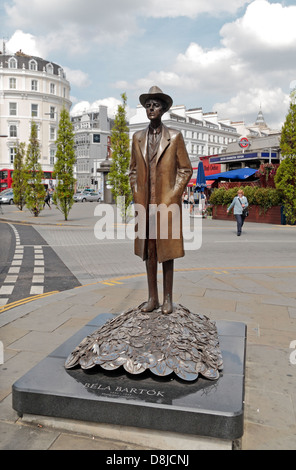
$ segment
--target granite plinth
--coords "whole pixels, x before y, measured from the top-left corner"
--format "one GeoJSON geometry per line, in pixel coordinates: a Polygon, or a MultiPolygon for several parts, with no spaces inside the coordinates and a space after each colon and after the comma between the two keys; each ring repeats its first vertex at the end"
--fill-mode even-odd
{"type": "Polygon", "coordinates": [[[81,368],[66,370],[64,366],[66,357],[80,341],[113,316],[108,314],[100,314],[92,321],[33,368],[12,386],[13,406],[20,416],[29,414],[63,418],[167,431],[232,440],[240,438],[243,434],[245,353],[246,337],[246,325],[238,322],[216,321],[224,366],[223,372],[216,382],[201,378],[189,383],[175,377],[156,377],[148,371],[140,376],[129,374],[123,370],[107,371],[97,368],[88,371],[81,368]]]}

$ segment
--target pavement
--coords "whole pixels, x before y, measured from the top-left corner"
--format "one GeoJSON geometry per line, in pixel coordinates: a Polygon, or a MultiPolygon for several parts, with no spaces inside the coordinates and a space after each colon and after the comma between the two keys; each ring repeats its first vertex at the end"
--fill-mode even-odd
{"type": "MultiPolygon", "coordinates": [[[[277,233],[278,238],[289,236],[286,246],[280,246],[279,250],[287,249],[287,256],[281,264],[275,248],[274,252],[277,262],[271,257],[263,264],[230,262],[219,267],[212,265],[177,265],[174,283],[174,302],[181,303],[193,311],[207,315],[213,320],[224,320],[244,322],[247,326],[245,402],[245,427],[241,445],[242,450],[294,450],[296,446],[296,398],[295,394],[296,364],[296,261],[295,257],[296,227],[264,226],[264,230],[277,233]]],[[[14,382],[100,313],[118,313],[145,300],[147,295],[146,280],[143,265],[129,274],[122,271],[119,263],[117,273],[113,263],[109,276],[93,278],[79,287],[65,291],[27,299],[17,305],[6,305],[0,308],[0,339],[4,346],[4,359],[0,369],[0,449],[5,450],[145,450],[145,442],[141,445],[116,439],[102,438],[84,423],[69,425],[62,421],[24,421],[18,417],[11,404],[11,388],[14,382]]],[[[74,207],[72,218],[66,222],[57,210],[42,212],[38,218],[33,218],[28,211],[19,212],[3,207],[3,212],[0,216],[0,223],[32,224],[41,230],[46,226],[81,228],[93,223],[88,212],[78,216],[74,207]]],[[[206,225],[208,231],[230,227],[230,222],[207,220],[206,225]]],[[[248,224],[248,234],[260,234],[260,224],[248,224]]]]}

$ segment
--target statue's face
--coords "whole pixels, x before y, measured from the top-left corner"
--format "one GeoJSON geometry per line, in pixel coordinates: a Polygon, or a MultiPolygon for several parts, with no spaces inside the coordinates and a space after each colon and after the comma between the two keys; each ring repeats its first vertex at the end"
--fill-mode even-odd
{"type": "Polygon", "coordinates": [[[146,113],[149,120],[156,121],[160,120],[163,114],[164,114],[164,110],[162,101],[157,99],[148,99],[145,104],[146,113]]]}

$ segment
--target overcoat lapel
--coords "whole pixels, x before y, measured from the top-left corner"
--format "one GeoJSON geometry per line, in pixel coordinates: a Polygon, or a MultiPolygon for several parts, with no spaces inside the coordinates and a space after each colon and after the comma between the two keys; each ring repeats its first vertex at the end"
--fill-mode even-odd
{"type": "Polygon", "coordinates": [[[159,146],[158,151],[156,157],[156,163],[158,163],[159,159],[170,143],[170,135],[169,131],[167,127],[163,125],[162,131],[162,135],[159,146]]]}
{"type": "MultiPolygon", "coordinates": [[[[161,138],[158,150],[156,157],[157,164],[159,159],[170,143],[170,135],[169,131],[167,127],[163,125],[161,138]]],[[[145,162],[147,165],[147,143],[149,127],[145,129],[144,129],[138,139],[141,152],[145,162]]]]}
{"type": "Polygon", "coordinates": [[[143,130],[139,138],[138,139],[141,152],[145,162],[147,165],[147,147],[148,129],[150,128],[147,128],[143,130]]]}

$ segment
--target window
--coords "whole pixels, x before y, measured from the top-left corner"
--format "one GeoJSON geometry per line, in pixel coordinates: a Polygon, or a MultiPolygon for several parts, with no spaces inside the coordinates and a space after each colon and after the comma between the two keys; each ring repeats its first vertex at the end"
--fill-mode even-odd
{"type": "Polygon", "coordinates": [[[55,94],[55,88],[56,90],[55,85],[54,83],[50,83],[50,92],[51,94],[55,94]]]}
{"type": "Polygon", "coordinates": [[[53,119],[55,118],[56,110],[57,109],[53,106],[51,106],[50,109],[50,118],[53,119]]]}
{"type": "Polygon", "coordinates": [[[35,60],[31,60],[29,63],[29,69],[32,71],[37,71],[37,62],[35,60]]]}
{"type": "Polygon", "coordinates": [[[9,137],[17,137],[17,126],[15,125],[10,125],[9,130],[9,137]]]}
{"type": "Polygon", "coordinates": [[[51,126],[50,129],[50,140],[55,140],[56,138],[56,128],[51,126]]]}
{"type": "Polygon", "coordinates": [[[16,89],[16,78],[9,78],[9,88],[12,89],[16,89]]]}
{"type": "Polygon", "coordinates": [[[10,163],[12,164],[14,163],[14,159],[16,154],[16,149],[15,147],[11,147],[9,150],[10,156],[10,163]]]}
{"type": "Polygon", "coordinates": [[[55,149],[50,149],[50,165],[54,165],[55,161],[55,149]]]}
{"type": "Polygon", "coordinates": [[[12,57],[12,59],[11,57],[8,61],[8,68],[12,69],[16,69],[17,67],[17,61],[16,59],[12,57]]]}
{"type": "Polygon", "coordinates": [[[46,65],[46,70],[49,74],[53,74],[53,65],[49,63],[46,65]]]}
{"type": "Polygon", "coordinates": [[[38,117],[38,104],[31,104],[31,116],[34,117],[38,117]]]}
{"type": "Polygon", "coordinates": [[[12,102],[10,103],[9,104],[9,115],[12,116],[16,116],[17,114],[17,103],[12,102]]]}
{"type": "Polygon", "coordinates": [[[34,91],[38,91],[38,81],[36,80],[32,80],[31,83],[31,90],[34,91]]]}

